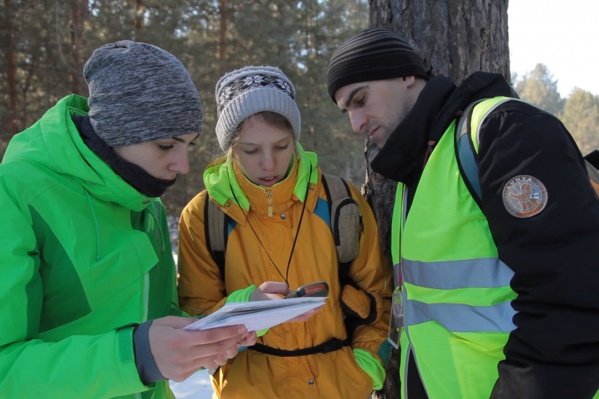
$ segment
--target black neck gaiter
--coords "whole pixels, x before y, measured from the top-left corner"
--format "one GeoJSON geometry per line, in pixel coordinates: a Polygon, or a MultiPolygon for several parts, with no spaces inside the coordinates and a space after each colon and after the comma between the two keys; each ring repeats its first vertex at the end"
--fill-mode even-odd
{"type": "Polygon", "coordinates": [[[85,144],[97,155],[109,165],[113,170],[116,173],[137,190],[141,193],[149,197],[160,197],[171,186],[175,183],[176,179],[169,180],[159,179],[154,177],[137,165],[127,161],[122,158],[96,134],[91,124],[88,116],[78,115],[73,115],[72,118],[85,144]]]}

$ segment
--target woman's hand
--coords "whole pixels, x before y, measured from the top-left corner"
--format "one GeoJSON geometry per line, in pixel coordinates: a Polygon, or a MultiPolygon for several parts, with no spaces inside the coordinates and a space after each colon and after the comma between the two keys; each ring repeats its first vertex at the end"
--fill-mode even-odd
{"type": "Polygon", "coordinates": [[[290,292],[287,284],[282,282],[267,281],[263,283],[258,287],[254,290],[250,296],[250,301],[269,300],[277,300],[284,299],[286,295],[290,292]]]}
{"type": "MultiPolygon", "coordinates": [[[[288,285],[282,282],[277,282],[269,281],[261,284],[250,296],[250,301],[269,300],[283,300],[290,292],[288,285]]],[[[315,314],[319,312],[321,308],[320,307],[302,314],[288,321],[289,322],[304,322],[311,318],[315,314]]]]}
{"type": "Polygon", "coordinates": [[[184,380],[202,368],[215,369],[237,355],[239,347],[254,345],[256,338],[255,332],[248,332],[244,325],[239,325],[202,330],[184,330],[183,328],[196,320],[192,318],[188,318],[169,316],[154,320],[149,330],[149,336],[150,348],[156,364],[163,377],[179,382],[184,380]]]}

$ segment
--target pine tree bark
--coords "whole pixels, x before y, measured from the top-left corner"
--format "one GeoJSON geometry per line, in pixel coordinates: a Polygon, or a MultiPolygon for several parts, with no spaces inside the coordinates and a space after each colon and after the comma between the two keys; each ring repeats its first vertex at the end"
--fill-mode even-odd
{"type": "Polygon", "coordinates": [[[9,119],[8,134],[6,138],[7,142],[12,135],[16,134],[19,128],[16,120],[17,112],[17,81],[16,77],[17,73],[13,38],[14,34],[12,24],[12,0],[4,0],[5,16],[2,29],[2,35],[4,39],[3,45],[6,62],[6,71],[8,98],[9,113],[11,116],[9,119]]]}
{"type": "Polygon", "coordinates": [[[81,73],[81,69],[85,61],[82,55],[85,48],[84,30],[88,15],[87,1],[75,0],[70,3],[71,22],[70,20],[71,57],[69,70],[69,74],[71,85],[71,92],[84,94],[87,93],[87,86],[81,73]]]}

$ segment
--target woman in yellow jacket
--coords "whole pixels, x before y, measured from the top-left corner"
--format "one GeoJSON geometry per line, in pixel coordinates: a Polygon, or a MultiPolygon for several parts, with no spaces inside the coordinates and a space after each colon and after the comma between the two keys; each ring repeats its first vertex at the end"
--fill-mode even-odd
{"type": "Polygon", "coordinates": [[[315,154],[303,150],[298,141],[300,134],[300,115],[295,99],[295,90],[288,78],[278,68],[249,66],[226,74],[216,84],[218,115],[216,133],[221,147],[227,154],[212,162],[204,172],[205,190],[192,199],[182,213],[179,229],[179,292],[181,308],[193,314],[208,315],[229,302],[247,301],[274,292],[267,287],[282,285],[281,295],[314,281],[325,281],[329,286],[329,295],[322,309],[307,320],[279,325],[272,328],[259,338],[257,344],[240,353],[213,374],[212,381],[216,398],[367,398],[373,389],[381,389],[385,376],[385,364],[390,348],[387,342],[391,287],[388,270],[383,261],[376,224],[372,211],[356,187],[350,184],[351,196],[358,206],[361,224],[357,255],[349,265],[340,266],[332,231],[329,226],[327,194],[315,154]],[[220,270],[211,253],[208,243],[205,210],[207,201],[213,201],[230,219],[224,265],[224,270],[220,270]],[[351,314],[363,321],[348,333],[343,319],[351,314]],[[352,283],[341,286],[338,267],[348,267],[352,283]]]}

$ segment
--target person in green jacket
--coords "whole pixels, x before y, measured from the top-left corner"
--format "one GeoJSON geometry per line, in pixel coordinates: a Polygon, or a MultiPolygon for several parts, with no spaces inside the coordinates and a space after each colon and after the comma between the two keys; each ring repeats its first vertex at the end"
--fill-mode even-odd
{"type": "Polygon", "coordinates": [[[179,311],[176,289],[176,270],[171,249],[165,209],[159,198],[178,176],[189,171],[187,150],[201,134],[203,110],[198,92],[187,70],[172,54],[152,45],[130,41],[120,41],[97,48],[82,70],[90,91],[88,99],[72,94],[60,100],[30,127],[12,138],[0,166],[0,316],[0,396],[7,398],[173,398],[167,379],[181,381],[201,368],[216,368],[237,354],[239,346],[252,345],[256,337],[241,325],[203,331],[190,331],[183,328],[195,320],[179,311]]]}

